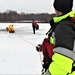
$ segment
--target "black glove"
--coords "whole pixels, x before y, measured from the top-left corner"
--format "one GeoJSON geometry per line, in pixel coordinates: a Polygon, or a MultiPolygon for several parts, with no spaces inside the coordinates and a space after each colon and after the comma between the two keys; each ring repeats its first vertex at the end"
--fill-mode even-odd
{"type": "Polygon", "coordinates": [[[47,31],[46,36],[48,33],[47,31]]]}
{"type": "Polygon", "coordinates": [[[44,62],[43,67],[45,70],[46,73],[47,68],[48,70],[49,64],[45,64],[44,62]]]}
{"type": "Polygon", "coordinates": [[[39,46],[36,46],[36,50],[39,52],[43,51],[42,50],[42,46],[41,45],[37,45],[39,46]]]}
{"type": "Polygon", "coordinates": [[[49,67],[49,63],[48,63],[46,58],[43,58],[43,67],[45,70],[45,72],[48,68],[49,67]]]}

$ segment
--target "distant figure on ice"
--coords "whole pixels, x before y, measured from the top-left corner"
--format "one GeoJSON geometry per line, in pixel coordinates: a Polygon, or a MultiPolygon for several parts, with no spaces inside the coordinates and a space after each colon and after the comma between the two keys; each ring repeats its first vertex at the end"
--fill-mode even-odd
{"type": "Polygon", "coordinates": [[[12,25],[8,25],[10,26],[6,27],[6,31],[8,31],[10,33],[15,33],[14,26],[12,25]]]}
{"type": "Polygon", "coordinates": [[[32,26],[33,30],[33,34],[35,34],[35,31],[37,23],[33,18],[32,26]]]}

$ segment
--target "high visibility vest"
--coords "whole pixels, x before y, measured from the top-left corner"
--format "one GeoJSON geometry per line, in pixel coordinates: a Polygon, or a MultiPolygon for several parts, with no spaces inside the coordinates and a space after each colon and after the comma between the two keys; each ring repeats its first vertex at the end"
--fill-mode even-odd
{"type": "MultiPolygon", "coordinates": [[[[75,75],[75,53],[72,51],[65,48],[59,47],[55,48],[54,48],[53,52],[54,50],[54,55],[52,56],[52,60],[53,60],[48,69],[44,74],[45,75],[75,75]]],[[[72,11],[67,14],[63,16],[61,16],[58,18],[59,17],[54,17],[53,19],[55,23],[57,23],[61,21],[63,19],[64,19],[69,16],[72,17],[74,16],[74,12],[72,11]]],[[[53,39],[54,38],[53,35],[50,39],[50,43],[51,41],[54,45],[55,43],[53,39]]]]}

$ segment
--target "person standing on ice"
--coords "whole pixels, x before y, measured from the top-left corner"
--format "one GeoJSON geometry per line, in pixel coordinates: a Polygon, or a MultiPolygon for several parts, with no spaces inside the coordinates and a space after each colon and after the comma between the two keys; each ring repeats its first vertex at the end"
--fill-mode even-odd
{"type": "Polygon", "coordinates": [[[73,0],[54,0],[54,5],[53,3],[55,11],[55,12],[57,16],[52,18],[50,21],[51,27],[53,30],[52,37],[51,35],[50,42],[52,42],[54,45],[53,53],[54,51],[54,53],[52,57],[52,61],[47,70],[44,74],[45,75],[75,75],[75,52],[73,50],[74,46],[75,34],[75,24],[72,19],[73,19],[75,13],[74,12],[72,9],[73,5],[73,0]]]}
{"type": "Polygon", "coordinates": [[[38,24],[36,22],[33,18],[32,26],[33,30],[33,34],[35,34],[36,25],[38,24]]]}

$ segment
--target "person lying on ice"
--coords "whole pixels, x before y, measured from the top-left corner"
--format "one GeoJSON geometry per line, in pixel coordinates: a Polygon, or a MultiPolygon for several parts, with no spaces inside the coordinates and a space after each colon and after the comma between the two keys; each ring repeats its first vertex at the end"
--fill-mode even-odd
{"type": "Polygon", "coordinates": [[[75,75],[75,53],[73,49],[74,47],[75,31],[75,24],[72,19],[74,18],[74,14],[75,14],[73,10],[72,11],[73,4],[73,0],[60,0],[62,1],[58,0],[54,0],[54,5],[53,3],[55,11],[55,12],[57,16],[52,18],[50,21],[51,26],[52,30],[53,31],[51,36],[50,39],[50,44],[52,39],[55,41],[53,41],[54,43],[54,48],[53,50],[54,54],[52,56],[52,61],[49,66],[45,73],[43,74],[46,75],[75,75]]]}
{"type": "Polygon", "coordinates": [[[8,25],[10,26],[6,27],[6,31],[8,31],[10,33],[15,33],[14,26],[12,25],[8,25]]]}

